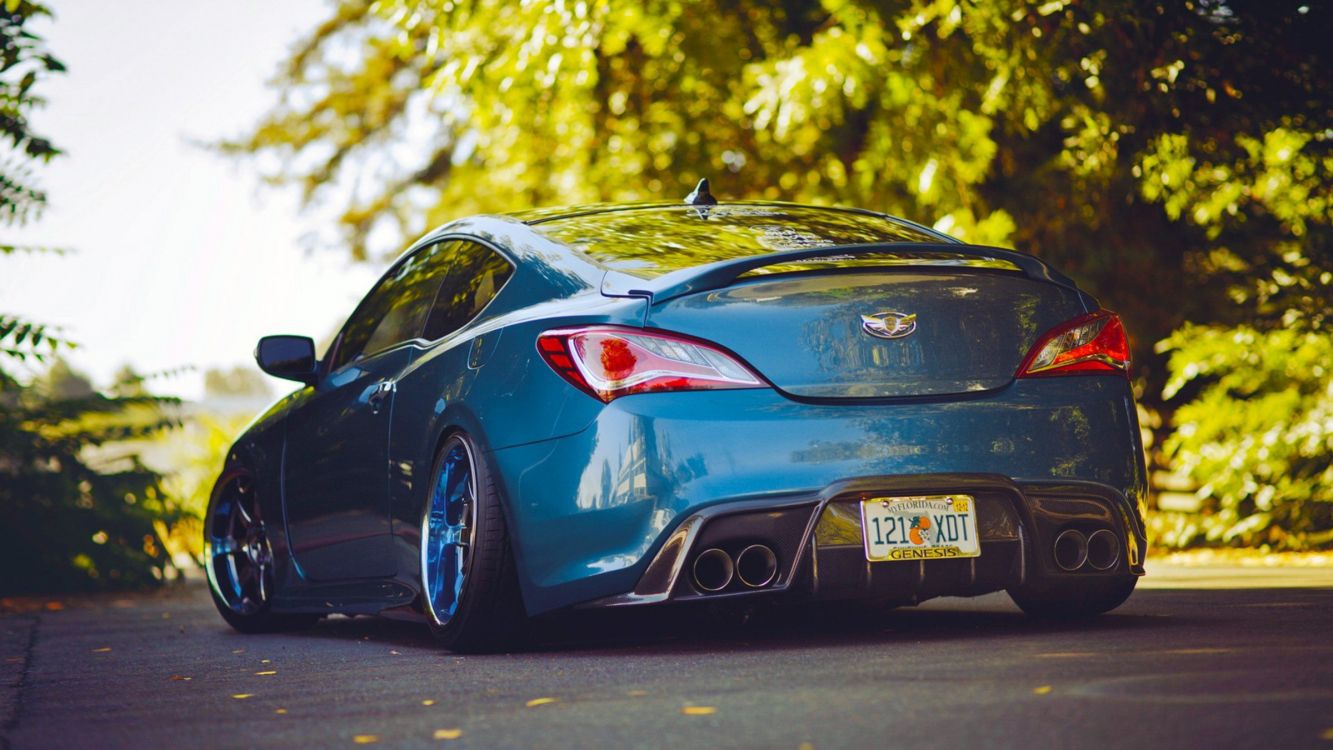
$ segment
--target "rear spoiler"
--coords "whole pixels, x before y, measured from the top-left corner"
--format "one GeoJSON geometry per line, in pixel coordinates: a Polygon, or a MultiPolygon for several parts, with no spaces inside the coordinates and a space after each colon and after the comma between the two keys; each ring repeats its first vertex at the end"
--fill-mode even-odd
{"type": "MultiPolygon", "coordinates": [[[[655,303],[694,293],[724,288],[731,285],[748,272],[770,266],[812,261],[853,259],[864,256],[925,253],[935,253],[1008,262],[1029,278],[1051,283],[1078,291],[1076,284],[1035,257],[1021,252],[992,247],[952,243],[900,242],[800,249],[744,257],[697,266],[676,271],[651,279],[646,279],[612,269],[605,274],[601,286],[602,295],[616,297],[647,297],[655,303]]],[[[922,265],[933,265],[923,260],[922,265]]]]}

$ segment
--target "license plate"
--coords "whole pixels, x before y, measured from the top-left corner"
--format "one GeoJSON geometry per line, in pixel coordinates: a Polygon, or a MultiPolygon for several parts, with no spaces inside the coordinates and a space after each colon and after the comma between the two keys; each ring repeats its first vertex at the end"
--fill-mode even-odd
{"type": "Polygon", "coordinates": [[[865,554],[869,561],[889,561],[967,558],[980,556],[980,547],[976,529],[976,503],[971,495],[945,495],[872,498],[861,502],[861,516],[865,554]]]}

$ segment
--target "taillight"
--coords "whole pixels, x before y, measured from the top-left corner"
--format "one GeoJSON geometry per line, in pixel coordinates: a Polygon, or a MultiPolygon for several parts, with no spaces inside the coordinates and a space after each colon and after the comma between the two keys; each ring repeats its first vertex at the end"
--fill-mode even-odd
{"type": "Polygon", "coordinates": [[[1127,373],[1130,359],[1128,341],[1119,316],[1109,311],[1100,310],[1073,319],[1050,330],[1039,339],[1018,369],[1017,377],[1033,377],[1080,374],[1127,373]]]}
{"type": "Polygon", "coordinates": [[[547,331],[538,337],[538,349],[548,365],[572,384],[606,403],[625,395],[646,392],[748,388],[765,387],[759,377],[729,354],[706,342],[677,334],[609,326],[590,326],[547,331]]]}

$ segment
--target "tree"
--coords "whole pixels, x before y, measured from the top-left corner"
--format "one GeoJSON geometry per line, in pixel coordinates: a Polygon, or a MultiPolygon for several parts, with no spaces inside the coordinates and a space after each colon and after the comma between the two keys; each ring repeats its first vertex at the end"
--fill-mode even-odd
{"type": "Polygon", "coordinates": [[[205,393],[208,398],[233,396],[266,397],[271,396],[271,390],[263,375],[251,367],[237,366],[227,370],[213,368],[205,371],[204,376],[205,393]]]}
{"type": "MultiPolygon", "coordinates": [[[[278,78],[280,103],[247,136],[225,145],[232,152],[278,156],[271,180],[300,186],[307,201],[341,205],[341,242],[354,258],[384,257],[424,228],[463,214],[590,201],[677,198],[700,176],[712,176],[716,194],[858,205],[925,221],[970,241],[1018,246],[1055,262],[1128,320],[1144,403],[1164,413],[1163,431],[1171,430],[1171,411],[1198,396],[1206,378],[1165,396],[1167,350],[1153,346],[1187,322],[1224,332],[1240,326],[1262,337],[1287,329],[1325,336],[1333,303],[1333,132],[1330,128],[1333,6],[1301,0],[1203,0],[1150,4],[1128,0],[838,0],[509,3],[498,1],[341,0],[330,18],[295,49],[278,78]]],[[[1187,369],[1187,355],[1170,360],[1187,369]]]]}
{"type": "MultiPolygon", "coordinates": [[[[161,410],[175,401],[142,393],[124,394],[130,383],[116,384],[108,394],[95,391],[88,380],[57,357],[45,376],[28,383],[30,371],[70,345],[48,327],[13,314],[0,313],[0,569],[8,572],[0,580],[0,595],[135,585],[160,581],[168,563],[153,522],[165,513],[159,478],[131,453],[114,449],[116,442],[156,433],[176,421],[161,410]]],[[[44,6],[32,2],[7,0],[0,9],[0,148],[7,149],[0,161],[0,226],[15,226],[36,218],[46,203],[46,194],[33,184],[32,167],[60,153],[49,141],[33,132],[27,116],[42,102],[33,89],[46,75],[63,72],[64,67],[25,26],[31,19],[50,14],[44,6]]],[[[51,250],[0,244],[3,255],[18,251],[47,252],[51,250]]]]}
{"type": "Polygon", "coordinates": [[[63,357],[56,357],[49,368],[33,385],[42,392],[47,399],[54,401],[64,401],[91,397],[96,392],[91,381],[86,375],[74,370],[63,357]]]}

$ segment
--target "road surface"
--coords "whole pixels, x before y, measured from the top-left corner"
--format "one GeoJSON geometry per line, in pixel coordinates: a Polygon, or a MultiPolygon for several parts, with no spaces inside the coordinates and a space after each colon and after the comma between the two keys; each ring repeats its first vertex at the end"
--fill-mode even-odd
{"type": "Polygon", "coordinates": [[[0,748],[296,748],[379,747],[732,748],[1333,747],[1333,569],[1164,572],[1115,613],[1081,625],[1027,620],[1002,596],[934,601],[918,608],[878,613],[801,611],[718,625],[656,617],[586,617],[554,623],[552,642],[518,654],[456,656],[436,648],[423,625],[370,618],[333,618],[304,633],[247,637],[227,629],[198,584],[142,595],[10,602],[0,624],[0,748]]]}

